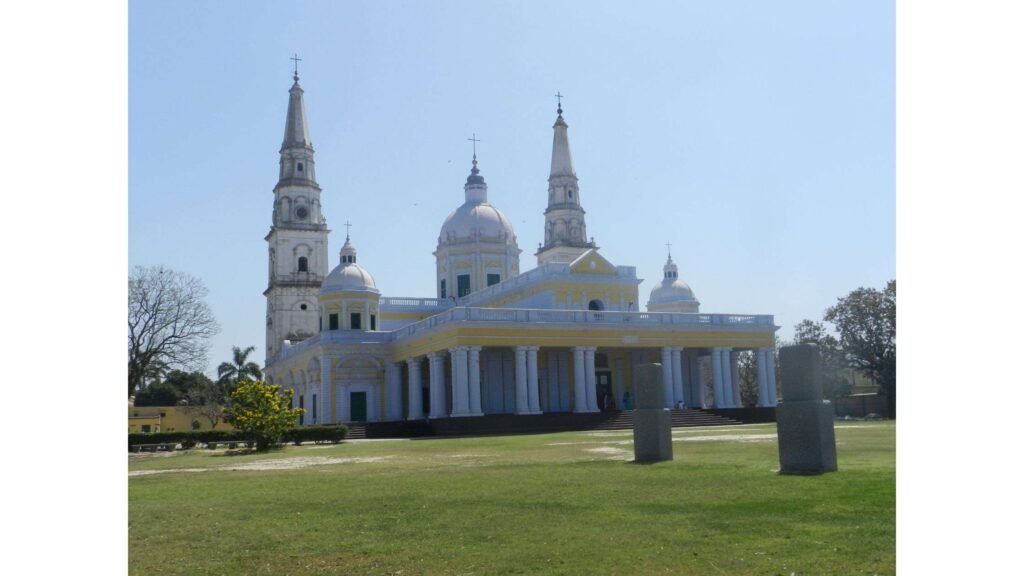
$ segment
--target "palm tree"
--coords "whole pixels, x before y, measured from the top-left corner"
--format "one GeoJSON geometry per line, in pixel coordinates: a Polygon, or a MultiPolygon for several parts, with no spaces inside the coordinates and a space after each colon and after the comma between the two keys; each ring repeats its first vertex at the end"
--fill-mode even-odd
{"type": "Polygon", "coordinates": [[[222,362],[219,366],[217,371],[219,376],[218,383],[223,385],[228,384],[232,385],[243,379],[262,380],[262,373],[260,367],[254,362],[247,360],[250,353],[254,352],[256,346],[250,346],[244,349],[233,346],[233,357],[232,362],[222,362]]]}

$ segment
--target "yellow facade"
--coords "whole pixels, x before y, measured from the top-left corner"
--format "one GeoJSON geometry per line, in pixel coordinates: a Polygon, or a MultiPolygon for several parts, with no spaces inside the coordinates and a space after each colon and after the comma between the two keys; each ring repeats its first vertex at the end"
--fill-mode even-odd
{"type": "MultiPolygon", "coordinates": [[[[179,432],[197,430],[209,430],[214,429],[209,419],[199,412],[199,408],[184,406],[169,406],[165,407],[155,406],[140,407],[128,406],[128,429],[129,433],[179,432]],[[198,428],[192,423],[198,423],[198,428]]],[[[224,422],[217,422],[215,429],[220,430],[229,430],[233,429],[232,425],[224,422]]]]}

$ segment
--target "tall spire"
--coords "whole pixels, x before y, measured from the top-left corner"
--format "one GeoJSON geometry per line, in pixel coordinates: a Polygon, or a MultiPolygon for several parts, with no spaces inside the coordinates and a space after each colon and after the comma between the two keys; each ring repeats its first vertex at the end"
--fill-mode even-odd
{"type": "Polygon", "coordinates": [[[538,264],[542,265],[551,262],[570,262],[588,250],[597,247],[592,241],[588,241],[586,230],[585,213],[580,202],[578,180],[574,168],[567,130],[569,125],[565,122],[561,103],[562,95],[558,93],[557,117],[553,126],[554,130],[548,193],[548,206],[545,212],[545,227],[544,242],[537,252],[538,264]]]}
{"type": "Polygon", "coordinates": [[[280,151],[280,167],[279,184],[289,183],[316,186],[314,163],[314,151],[310,138],[304,102],[304,92],[299,83],[297,64],[300,59],[294,55],[295,67],[293,74],[293,84],[289,90],[289,97],[284,135],[280,151]]]}
{"type": "Polygon", "coordinates": [[[554,135],[551,160],[551,168],[550,177],[563,176],[570,176],[575,177],[575,173],[569,141],[567,132],[568,126],[562,115],[561,96],[559,92],[559,102],[557,112],[558,116],[553,126],[554,130],[554,135]]]}
{"type": "Polygon", "coordinates": [[[309,136],[303,97],[303,90],[299,84],[297,72],[293,77],[295,81],[289,91],[289,100],[284,137],[282,144],[282,150],[289,148],[307,148],[312,150],[312,145],[309,136]]]}

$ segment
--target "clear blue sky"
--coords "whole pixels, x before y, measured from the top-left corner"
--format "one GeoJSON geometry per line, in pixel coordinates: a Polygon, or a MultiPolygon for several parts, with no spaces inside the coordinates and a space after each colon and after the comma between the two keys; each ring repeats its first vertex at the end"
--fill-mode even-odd
{"type": "Polygon", "coordinates": [[[860,286],[882,287],[895,273],[894,116],[894,10],[892,2],[646,2],[639,8],[620,2],[132,2],[129,9],[129,265],[163,265],[199,276],[210,289],[209,303],[223,330],[214,341],[207,373],[230,356],[231,345],[256,345],[256,361],[263,362],[267,243],[291,69],[290,56],[297,51],[324,205],[330,228],[330,262],[336,263],[348,219],[360,258],[386,296],[434,296],[434,250],[443,219],[462,202],[474,131],[490,201],[508,216],[516,228],[524,271],[537,265],[533,253],[542,236],[556,91],[561,90],[588,227],[606,257],[616,264],[637,266],[642,303],[661,276],[667,243],[705,312],[773,313],[784,339],[802,318],[818,319],[837,298],[860,286]]]}

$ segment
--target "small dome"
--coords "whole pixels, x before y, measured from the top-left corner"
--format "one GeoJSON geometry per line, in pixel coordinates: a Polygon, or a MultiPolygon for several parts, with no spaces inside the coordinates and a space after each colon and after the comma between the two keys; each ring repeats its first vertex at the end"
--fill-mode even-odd
{"type": "Polygon", "coordinates": [[[372,275],[358,264],[354,263],[348,263],[337,266],[325,279],[321,287],[320,294],[350,291],[362,291],[379,293],[372,275]]]}
{"type": "Polygon", "coordinates": [[[648,305],[669,304],[684,302],[697,302],[693,292],[687,283],[678,278],[678,268],[669,254],[668,259],[663,269],[664,273],[664,277],[661,283],[654,287],[650,295],[648,305]]]}
{"type": "Polygon", "coordinates": [[[650,295],[649,304],[664,304],[688,301],[697,301],[691,288],[684,282],[678,279],[670,280],[666,279],[652,290],[650,295]]]}
{"type": "Polygon", "coordinates": [[[341,263],[333,269],[321,285],[320,294],[326,294],[340,292],[370,292],[379,294],[372,275],[356,262],[356,251],[350,241],[349,237],[346,237],[346,242],[340,251],[341,263]]]}
{"type": "Polygon", "coordinates": [[[487,202],[487,186],[477,167],[477,162],[474,154],[472,171],[465,185],[465,203],[448,216],[444,223],[438,240],[440,244],[461,240],[477,240],[515,244],[515,233],[509,220],[495,207],[487,202]]]}

